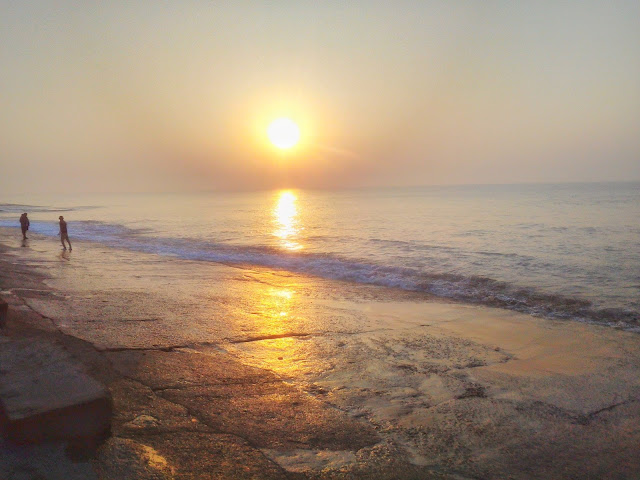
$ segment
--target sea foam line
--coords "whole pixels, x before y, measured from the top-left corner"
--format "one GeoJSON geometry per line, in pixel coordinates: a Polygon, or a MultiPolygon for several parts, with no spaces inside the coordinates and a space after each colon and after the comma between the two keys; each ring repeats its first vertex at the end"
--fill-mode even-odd
{"type": "MultiPolygon", "coordinates": [[[[415,291],[463,302],[508,309],[544,317],[570,319],[607,325],[632,330],[640,328],[640,320],[638,312],[618,308],[598,309],[586,300],[545,293],[480,276],[467,276],[444,272],[432,272],[410,267],[383,265],[342,257],[338,255],[283,251],[273,247],[257,245],[251,246],[241,246],[179,238],[157,237],[143,234],[153,232],[95,221],[82,221],[72,223],[73,238],[100,243],[113,247],[188,260],[267,267],[314,275],[322,278],[415,291]]],[[[50,222],[32,222],[32,232],[54,237],[58,232],[57,224],[50,222]]],[[[17,226],[3,220],[0,226],[17,226]]]]}

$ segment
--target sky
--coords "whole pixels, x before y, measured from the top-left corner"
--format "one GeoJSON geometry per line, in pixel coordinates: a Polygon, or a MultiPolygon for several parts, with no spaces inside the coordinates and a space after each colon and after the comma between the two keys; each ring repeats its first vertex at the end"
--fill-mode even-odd
{"type": "Polygon", "coordinates": [[[241,190],[289,187],[312,188],[454,184],[640,180],[640,2],[634,1],[345,1],[113,1],[108,2],[0,1],[0,196],[38,192],[115,192],[241,190]],[[270,120],[288,116],[300,126],[301,143],[286,152],[273,147],[265,136],[270,120]]]}

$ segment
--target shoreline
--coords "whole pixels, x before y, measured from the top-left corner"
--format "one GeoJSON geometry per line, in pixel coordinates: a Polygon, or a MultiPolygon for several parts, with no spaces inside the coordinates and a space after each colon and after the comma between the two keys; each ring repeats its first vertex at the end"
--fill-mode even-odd
{"type": "MultiPolygon", "coordinates": [[[[133,254],[145,255],[154,254],[156,248],[165,249],[160,257],[166,260],[177,259],[198,263],[203,262],[213,265],[227,265],[243,269],[269,269],[280,272],[289,272],[295,275],[316,277],[328,282],[345,283],[355,283],[360,285],[400,290],[440,302],[492,308],[530,315],[550,320],[571,321],[593,325],[604,326],[629,332],[640,333],[640,319],[637,310],[627,305],[606,305],[585,297],[564,296],[553,291],[543,290],[538,291],[534,286],[523,284],[513,284],[500,280],[479,275],[466,276],[453,273],[450,280],[445,281],[445,286],[438,286],[438,293],[434,293],[431,286],[421,286],[422,279],[416,284],[416,280],[409,279],[407,284],[397,287],[395,279],[378,278],[369,271],[365,276],[354,281],[342,272],[337,273],[307,266],[301,266],[295,263],[290,265],[286,262],[263,263],[260,257],[250,260],[245,264],[243,258],[223,255],[211,257],[205,252],[201,251],[196,255],[171,250],[171,244],[149,245],[140,240],[136,243],[125,248],[133,254]],[[464,287],[458,285],[462,280],[471,285],[464,287]],[[494,285],[487,288],[485,284],[494,285]]],[[[114,238],[105,241],[105,247],[117,250],[121,247],[114,238]]],[[[426,284],[438,284],[441,274],[426,274],[430,280],[426,284]]],[[[374,265],[356,262],[348,268],[358,269],[362,267],[375,269],[374,265]]],[[[40,239],[57,239],[57,236],[37,234],[40,239]]],[[[101,240],[79,240],[91,244],[100,244],[101,240]]],[[[3,231],[13,227],[0,227],[3,231]]],[[[344,264],[339,268],[347,268],[344,264]]]]}
{"type": "Polygon", "coordinates": [[[222,266],[201,266],[176,259],[171,276],[140,253],[131,267],[128,254],[105,248],[100,268],[89,266],[89,249],[96,257],[102,247],[78,242],[72,261],[64,260],[48,243],[31,252],[7,246],[6,229],[2,229],[0,290],[11,299],[7,331],[8,335],[53,338],[64,343],[95,377],[108,387],[114,400],[113,434],[83,466],[100,478],[148,478],[154,475],[233,478],[631,478],[640,475],[640,463],[635,454],[640,438],[640,342],[635,334],[604,327],[536,318],[503,310],[441,302],[417,303],[408,294],[397,298],[375,287],[356,288],[336,296],[315,293],[331,290],[313,280],[222,266]],[[175,281],[190,282],[190,276],[211,281],[193,300],[193,292],[175,281]],[[281,331],[270,320],[285,312],[291,322],[281,331]],[[174,298],[157,306],[169,290],[174,298]]]}

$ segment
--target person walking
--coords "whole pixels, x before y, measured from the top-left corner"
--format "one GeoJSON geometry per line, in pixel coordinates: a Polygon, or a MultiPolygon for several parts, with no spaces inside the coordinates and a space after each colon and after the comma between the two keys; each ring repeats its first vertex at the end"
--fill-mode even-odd
{"type": "Polygon", "coordinates": [[[21,215],[20,220],[21,228],[23,236],[23,240],[27,239],[26,233],[29,228],[30,224],[29,220],[26,212],[21,215]]]}
{"type": "Polygon", "coordinates": [[[59,224],[60,230],[59,232],[62,246],[65,251],[66,247],[64,242],[65,240],[68,242],[69,246],[69,250],[73,250],[68,236],[67,225],[66,221],[64,221],[64,217],[63,216],[59,216],[59,224]]]}

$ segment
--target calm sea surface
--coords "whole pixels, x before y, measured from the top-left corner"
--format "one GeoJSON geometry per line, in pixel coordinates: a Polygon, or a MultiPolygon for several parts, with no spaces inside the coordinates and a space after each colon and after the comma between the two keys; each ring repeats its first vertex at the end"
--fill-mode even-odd
{"type": "Polygon", "coordinates": [[[453,300],[507,308],[549,317],[595,322],[633,329],[640,327],[640,183],[476,186],[320,191],[293,190],[235,194],[230,193],[107,195],[40,197],[32,196],[0,197],[0,226],[19,227],[18,219],[23,210],[29,212],[32,232],[53,236],[58,233],[57,216],[65,215],[71,239],[98,242],[111,246],[157,254],[159,263],[168,257],[243,265],[256,265],[309,274],[325,278],[419,291],[453,300]]]}

